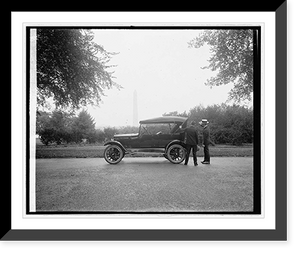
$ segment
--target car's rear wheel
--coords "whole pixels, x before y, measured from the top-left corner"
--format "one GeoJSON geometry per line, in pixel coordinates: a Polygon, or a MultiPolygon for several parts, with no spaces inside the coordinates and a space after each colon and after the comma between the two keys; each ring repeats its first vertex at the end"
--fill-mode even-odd
{"type": "Polygon", "coordinates": [[[116,164],[120,162],[124,156],[124,152],[120,146],[116,145],[110,145],[106,147],[104,151],[104,159],[110,164],[116,164]]]}
{"type": "Polygon", "coordinates": [[[167,154],[166,152],[167,159],[171,162],[175,164],[179,164],[185,159],[186,155],[186,151],[184,147],[182,145],[178,144],[173,144],[175,145],[171,145],[167,150],[167,154]]]}

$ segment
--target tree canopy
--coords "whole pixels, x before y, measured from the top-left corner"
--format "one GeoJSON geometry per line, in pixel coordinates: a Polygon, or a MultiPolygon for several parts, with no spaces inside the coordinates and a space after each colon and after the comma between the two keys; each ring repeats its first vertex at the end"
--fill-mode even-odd
{"type": "Polygon", "coordinates": [[[209,65],[201,68],[205,69],[209,69],[213,71],[217,71],[217,75],[208,79],[205,84],[212,87],[215,86],[225,85],[232,82],[235,85],[229,94],[229,100],[232,100],[238,103],[244,100],[251,100],[251,95],[253,91],[253,30],[249,29],[237,29],[239,30],[231,29],[230,30],[224,29],[215,29],[213,30],[204,30],[195,38],[189,42],[189,46],[192,47],[199,48],[206,44],[210,46],[211,57],[208,61],[209,65]]]}
{"type": "Polygon", "coordinates": [[[76,110],[80,105],[84,106],[88,104],[95,105],[99,104],[103,95],[104,90],[114,87],[121,87],[113,81],[113,72],[108,71],[109,67],[108,63],[114,53],[107,52],[104,48],[93,41],[94,36],[92,30],[80,29],[38,28],[37,31],[37,100],[38,106],[44,106],[47,99],[51,98],[54,100],[56,107],[70,107],[76,110]]]}

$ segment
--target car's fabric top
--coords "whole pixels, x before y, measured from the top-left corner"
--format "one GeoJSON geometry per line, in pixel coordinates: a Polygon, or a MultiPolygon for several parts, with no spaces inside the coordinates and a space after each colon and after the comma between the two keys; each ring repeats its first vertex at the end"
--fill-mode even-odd
{"type": "Polygon", "coordinates": [[[172,116],[162,116],[164,117],[160,117],[144,120],[143,120],[139,122],[140,124],[155,123],[171,123],[173,122],[178,123],[182,123],[186,121],[187,119],[186,117],[172,116]]]}

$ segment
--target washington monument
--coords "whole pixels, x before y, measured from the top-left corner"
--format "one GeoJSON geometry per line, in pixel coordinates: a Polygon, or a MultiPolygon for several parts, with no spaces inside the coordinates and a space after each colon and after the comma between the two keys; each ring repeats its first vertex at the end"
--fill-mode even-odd
{"type": "Polygon", "coordinates": [[[138,126],[138,111],[137,98],[137,94],[136,90],[134,90],[133,97],[133,126],[138,126]]]}

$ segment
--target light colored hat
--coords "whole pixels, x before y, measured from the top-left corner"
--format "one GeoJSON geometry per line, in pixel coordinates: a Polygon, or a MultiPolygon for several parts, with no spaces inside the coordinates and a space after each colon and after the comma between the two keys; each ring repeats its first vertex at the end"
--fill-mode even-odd
{"type": "Polygon", "coordinates": [[[206,119],[202,119],[201,122],[198,123],[201,125],[205,125],[209,124],[209,121],[206,119]]]}

